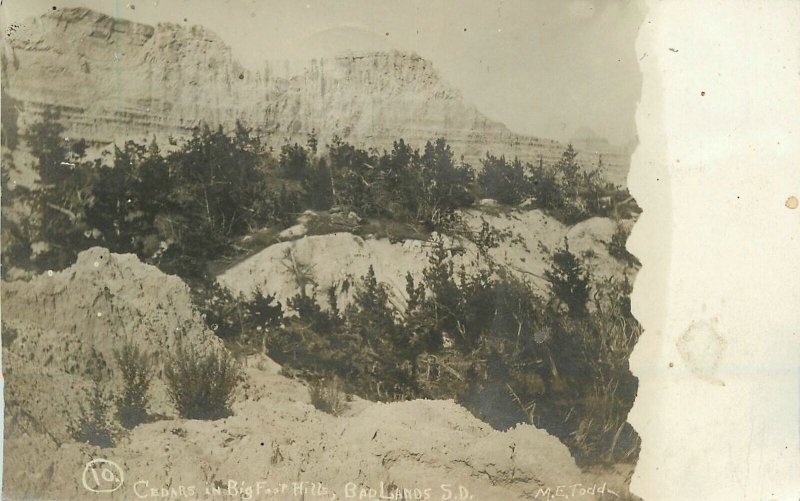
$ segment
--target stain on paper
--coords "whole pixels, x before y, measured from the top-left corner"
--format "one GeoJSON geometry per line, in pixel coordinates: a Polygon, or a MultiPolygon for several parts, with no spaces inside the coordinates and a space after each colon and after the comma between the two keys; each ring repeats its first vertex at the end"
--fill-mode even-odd
{"type": "Polygon", "coordinates": [[[694,375],[712,384],[724,386],[724,382],[716,376],[716,373],[727,344],[726,340],[719,334],[716,328],[709,322],[696,322],[691,325],[677,341],[677,348],[683,360],[694,375]]]}

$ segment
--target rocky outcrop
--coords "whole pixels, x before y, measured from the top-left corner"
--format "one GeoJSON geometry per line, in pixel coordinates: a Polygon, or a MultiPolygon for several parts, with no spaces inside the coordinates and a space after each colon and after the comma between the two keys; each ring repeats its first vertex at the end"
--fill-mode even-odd
{"type": "MultiPolygon", "coordinates": [[[[338,306],[345,307],[352,299],[354,287],[373,265],[377,280],[387,283],[393,305],[402,311],[406,308],[406,274],[410,273],[419,282],[427,265],[432,241],[408,239],[401,242],[393,242],[386,238],[362,237],[344,232],[330,234],[308,236],[272,245],[229,268],[218,276],[219,281],[234,292],[249,295],[256,289],[274,296],[285,305],[287,299],[299,293],[303,286],[307,293],[315,295],[323,307],[327,306],[328,290],[333,286],[337,292],[338,306]]],[[[490,256],[542,291],[546,291],[548,286],[543,276],[549,265],[548,257],[539,244],[551,250],[564,246],[564,237],[568,239],[571,251],[583,257],[596,277],[621,277],[630,272],[624,265],[609,255],[606,246],[616,229],[616,224],[611,219],[595,217],[571,227],[565,225],[537,210],[512,210],[505,213],[476,210],[462,212],[464,221],[473,232],[479,232],[484,221],[504,236],[498,246],[489,250],[490,256]]],[[[476,245],[468,240],[447,238],[447,247],[457,247],[462,253],[454,257],[456,270],[464,265],[468,271],[481,263],[476,245]]]]}
{"type": "MultiPolygon", "coordinates": [[[[173,24],[145,25],[112,18],[85,8],[56,10],[26,23],[6,39],[2,60],[3,87],[16,104],[18,130],[25,130],[48,105],[58,109],[71,137],[83,137],[99,143],[158,135],[184,136],[201,122],[232,127],[237,119],[257,129],[275,145],[288,141],[303,141],[313,129],[323,144],[335,134],[359,146],[391,147],[391,142],[401,137],[415,146],[435,137],[445,136],[458,153],[474,164],[488,151],[533,161],[557,159],[565,145],[556,142],[512,133],[502,124],[489,119],[464,100],[460,92],[442,80],[432,63],[410,52],[387,51],[329,57],[300,62],[266,62],[259,71],[248,71],[235,60],[229,47],[213,33],[199,26],[188,28],[173,24]]],[[[584,151],[583,161],[592,165],[602,153],[608,178],[624,185],[630,152],[607,145],[584,151]]]]}
{"type": "MultiPolygon", "coordinates": [[[[85,394],[90,388],[90,370],[106,370],[116,367],[114,352],[126,342],[132,342],[150,356],[156,366],[160,366],[179,344],[201,350],[221,349],[221,342],[210,332],[192,306],[189,289],[179,278],[165,275],[156,268],[141,263],[135,255],[116,255],[100,247],[81,252],[75,265],[60,272],[47,272],[29,281],[3,282],[2,287],[3,353],[3,369],[5,376],[6,432],[12,436],[16,433],[42,432],[59,442],[69,439],[67,427],[77,414],[85,394]]],[[[154,399],[152,411],[159,414],[174,414],[166,400],[162,386],[155,385],[160,398],[154,399]]]]}
{"type": "Polygon", "coordinates": [[[208,330],[192,306],[189,288],[177,277],[166,275],[153,266],[142,264],[134,254],[118,255],[96,246],[80,253],[75,264],[60,272],[47,272],[29,281],[4,282],[2,289],[3,324],[19,333],[13,341],[13,352],[36,367],[61,370],[74,374],[83,374],[91,351],[97,352],[110,368],[113,364],[113,350],[129,340],[149,351],[166,354],[173,351],[179,342],[199,346],[220,344],[208,330]]]}
{"type": "Polygon", "coordinates": [[[198,26],[186,29],[174,24],[160,24],[155,27],[112,18],[84,8],[59,10],[31,20],[7,38],[3,55],[3,83],[9,95],[17,99],[20,106],[20,127],[23,131],[47,105],[58,109],[70,135],[106,143],[121,137],[139,137],[148,133],[183,135],[200,121],[231,126],[237,117],[254,124],[256,117],[245,113],[256,108],[257,81],[253,78],[239,79],[246,72],[232,57],[230,49],[214,34],[198,26]]]}

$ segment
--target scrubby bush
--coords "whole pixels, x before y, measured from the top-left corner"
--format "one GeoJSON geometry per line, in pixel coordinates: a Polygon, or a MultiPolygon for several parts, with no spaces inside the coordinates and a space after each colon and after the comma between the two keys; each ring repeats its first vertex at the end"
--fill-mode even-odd
{"type": "MultiPolygon", "coordinates": [[[[75,164],[83,162],[82,152],[75,153],[63,137],[64,127],[59,123],[59,113],[48,108],[44,111],[42,120],[30,126],[25,137],[34,160],[32,169],[39,176],[33,188],[16,186],[14,190],[15,202],[24,208],[25,217],[20,222],[4,219],[4,236],[12,236],[9,250],[13,250],[20,262],[13,265],[29,267],[38,272],[50,269],[62,269],[74,261],[79,251],[93,244],[94,240],[87,232],[91,227],[86,218],[87,201],[91,194],[91,177],[88,171],[92,166],[88,164],[86,169],[76,169],[75,164]]],[[[8,207],[4,207],[4,218],[8,212],[8,207]]]]}
{"type": "Polygon", "coordinates": [[[630,266],[637,266],[640,264],[637,258],[627,250],[626,243],[631,232],[622,223],[618,224],[610,241],[607,245],[607,248],[610,255],[630,266]]]}
{"type": "Polygon", "coordinates": [[[528,163],[525,167],[526,172],[525,181],[519,184],[525,187],[525,195],[531,197],[533,207],[541,209],[565,224],[573,224],[592,217],[607,217],[618,219],[635,217],[640,211],[626,189],[606,180],[604,173],[605,169],[601,156],[597,161],[596,167],[590,168],[584,165],[578,159],[578,152],[569,144],[558,160],[551,165],[546,165],[541,161],[535,166],[528,163]]]}
{"type": "Polygon", "coordinates": [[[283,320],[283,308],[281,304],[274,295],[264,294],[260,288],[256,288],[251,297],[248,298],[243,301],[243,306],[247,316],[248,325],[265,328],[275,327],[281,324],[283,320]]]}
{"type": "Polygon", "coordinates": [[[306,148],[296,143],[292,145],[288,144],[284,144],[281,149],[279,160],[279,168],[282,175],[290,180],[301,181],[308,178],[310,165],[310,155],[306,148]]]}
{"type": "Polygon", "coordinates": [[[334,203],[333,188],[333,174],[325,158],[320,158],[309,170],[306,177],[303,181],[302,186],[310,208],[314,210],[327,210],[331,208],[334,203]]]}
{"type": "Polygon", "coordinates": [[[402,328],[399,314],[391,304],[386,285],[376,280],[374,269],[345,289],[354,288],[354,302],[341,313],[336,305],[334,290],[329,290],[329,308],[323,308],[314,295],[299,293],[287,302],[293,314],[286,318],[282,326],[267,331],[266,346],[269,356],[288,369],[300,370],[310,380],[338,377],[343,388],[350,388],[367,398],[382,400],[394,400],[408,398],[418,395],[415,388],[412,365],[416,361],[412,347],[414,334],[402,328]]]}
{"type": "Polygon", "coordinates": [[[367,274],[363,277],[355,292],[354,303],[346,310],[347,325],[348,329],[359,336],[372,350],[381,350],[382,346],[390,343],[394,344],[395,331],[397,327],[394,310],[390,307],[388,287],[377,280],[373,267],[370,265],[367,274]]]}
{"type": "Polygon", "coordinates": [[[326,311],[322,308],[315,295],[309,295],[304,292],[300,292],[287,300],[288,307],[297,313],[298,317],[304,325],[315,332],[330,336],[342,324],[342,320],[339,316],[335,301],[331,305],[331,309],[326,311]]]}
{"type": "Polygon", "coordinates": [[[101,381],[95,379],[86,395],[86,402],[79,403],[79,413],[75,421],[68,425],[68,430],[75,441],[86,443],[99,447],[108,448],[115,446],[115,435],[113,422],[110,415],[109,397],[103,389],[101,381]]]}
{"type": "Polygon", "coordinates": [[[180,345],[165,366],[164,374],[166,379],[168,395],[174,404],[180,416],[189,419],[200,419],[211,420],[223,418],[230,415],[230,405],[235,390],[244,377],[239,365],[225,349],[212,349],[204,353],[194,348],[188,348],[180,345]]]}
{"type": "Polygon", "coordinates": [[[427,143],[420,158],[422,181],[420,186],[421,200],[418,219],[431,225],[433,229],[439,229],[451,221],[454,211],[459,208],[471,205],[474,200],[472,189],[475,178],[473,169],[463,161],[457,162],[451,148],[442,137],[435,141],[427,143]]]}
{"type": "Polygon", "coordinates": [[[499,157],[488,154],[482,161],[483,169],[478,175],[478,182],[482,197],[494,199],[503,204],[512,205],[518,204],[530,195],[529,180],[525,174],[525,170],[518,158],[509,163],[503,156],[499,157]]]}
{"type": "Polygon", "coordinates": [[[241,305],[237,297],[232,294],[229,290],[214,279],[197,280],[191,289],[193,303],[195,308],[209,329],[222,339],[229,339],[243,335],[241,305]]]}
{"type": "Polygon", "coordinates": [[[576,325],[569,322],[565,324],[578,339],[576,345],[584,351],[583,360],[585,377],[580,380],[580,398],[571,403],[570,408],[563,404],[561,413],[568,423],[572,434],[563,438],[568,445],[578,452],[578,459],[585,463],[589,461],[602,461],[610,463],[635,459],[640,445],[639,437],[626,421],[627,414],[636,395],[637,379],[630,373],[628,363],[629,356],[641,333],[641,327],[632,315],[630,302],[631,284],[626,280],[607,279],[593,282],[592,307],[587,318],[576,325]]]}
{"type": "Polygon", "coordinates": [[[196,280],[191,290],[194,307],[204,321],[207,327],[219,337],[227,341],[233,340],[262,341],[265,331],[279,326],[283,321],[284,312],[282,304],[272,295],[264,294],[262,290],[258,288],[248,297],[241,294],[236,296],[228,289],[209,277],[201,280],[196,280]]]}
{"type": "Polygon", "coordinates": [[[569,250],[569,243],[565,237],[564,247],[557,250],[551,255],[552,267],[545,271],[544,277],[549,281],[552,292],[559,301],[568,308],[569,315],[573,317],[585,316],[587,303],[589,299],[590,287],[590,277],[588,271],[580,258],[569,250]]]}
{"type": "Polygon", "coordinates": [[[122,379],[122,393],[116,400],[117,417],[123,427],[130,429],[147,420],[148,416],[147,408],[148,392],[152,378],[152,372],[149,357],[136,345],[129,341],[125,341],[120,349],[114,351],[114,357],[122,379]]]}
{"type": "Polygon", "coordinates": [[[456,209],[468,206],[475,200],[473,196],[474,172],[468,164],[456,161],[452,150],[443,138],[427,142],[422,152],[413,149],[402,140],[396,141],[391,152],[375,153],[356,148],[335,137],[328,149],[327,157],[334,180],[332,188],[336,205],[354,211],[363,216],[389,217],[425,226],[429,229],[441,229],[452,222],[456,209]]]}
{"type": "Polygon", "coordinates": [[[329,378],[322,378],[309,382],[309,392],[312,403],[315,408],[329,414],[336,416],[340,415],[346,408],[346,396],[341,383],[336,376],[329,378]]]}

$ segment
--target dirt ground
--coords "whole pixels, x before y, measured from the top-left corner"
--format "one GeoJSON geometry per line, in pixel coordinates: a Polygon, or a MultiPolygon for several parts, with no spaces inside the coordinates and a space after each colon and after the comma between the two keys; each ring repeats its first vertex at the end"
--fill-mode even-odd
{"type": "Polygon", "coordinates": [[[247,380],[238,390],[230,417],[212,422],[177,418],[158,376],[150,395],[150,413],[158,418],[119,435],[114,447],[102,448],[73,441],[65,425],[75,414],[90,384],[85,374],[94,352],[113,369],[113,348],[126,338],[150,350],[157,365],[179,340],[210,349],[220,345],[191,306],[188,288],[177,277],[170,277],[128,255],[116,255],[95,247],[80,254],[77,264],[59,273],[45,273],[30,282],[3,283],[4,324],[16,334],[4,342],[3,358],[6,377],[6,423],[3,499],[304,499],[474,499],[478,500],[555,499],[565,494],[580,499],[625,499],[625,471],[581,472],[564,445],[544,431],[526,424],[502,433],[491,428],[451,401],[420,400],[383,404],[353,398],[339,417],[314,409],[305,383],[282,376],[279,366],[261,354],[242,359],[247,380]]]}

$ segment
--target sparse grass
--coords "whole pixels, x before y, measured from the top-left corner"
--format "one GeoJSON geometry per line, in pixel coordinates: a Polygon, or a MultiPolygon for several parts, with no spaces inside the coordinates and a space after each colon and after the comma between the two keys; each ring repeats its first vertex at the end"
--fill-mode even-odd
{"type": "Polygon", "coordinates": [[[525,415],[527,419],[528,424],[535,425],[536,407],[536,401],[532,400],[526,403],[521,400],[510,384],[506,384],[510,395],[513,401],[517,404],[519,408],[525,415]]]}
{"type": "Polygon", "coordinates": [[[313,405],[317,409],[329,414],[336,416],[340,415],[346,408],[346,395],[338,378],[334,377],[328,379],[322,378],[309,382],[309,391],[313,405]]]}
{"type": "Polygon", "coordinates": [[[619,395],[621,380],[613,377],[607,383],[593,383],[590,393],[580,403],[580,416],[576,416],[571,432],[567,440],[573,450],[578,452],[577,458],[580,465],[595,464],[614,464],[631,461],[637,458],[641,442],[639,436],[627,422],[623,402],[625,398],[619,395]]]}
{"type": "Polygon", "coordinates": [[[586,321],[586,327],[573,329],[574,333],[581,338],[580,345],[586,348],[585,363],[592,376],[581,396],[567,412],[565,420],[572,423],[569,427],[573,431],[565,439],[580,463],[615,463],[636,460],[641,440],[631,426],[626,422],[627,412],[636,394],[636,381],[627,368],[629,356],[641,333],[641,326],[630,316],[628,300],[631,286],[626,282],[607,281],[595,283],[594,311],[586,321]]]}
{"type": "Polygon", "coordinates": [[[225,349],[212,350],[207,353],[201,353],[196,350],[179,346],[165,368],[168,394],[182,418],[212,420],[230,416],[230,404],[235,390],[243,378],[239,365],[225,349]]]}
{"type": "Polygon", "coordinates": [[[293,275],[295,282],[300,291],[306,291],[306,285],[315,284],[314,265],[302,261],[297,258],[291,248],[286,248],[281,263],[286,269],[288,271],[293,275]]]}

